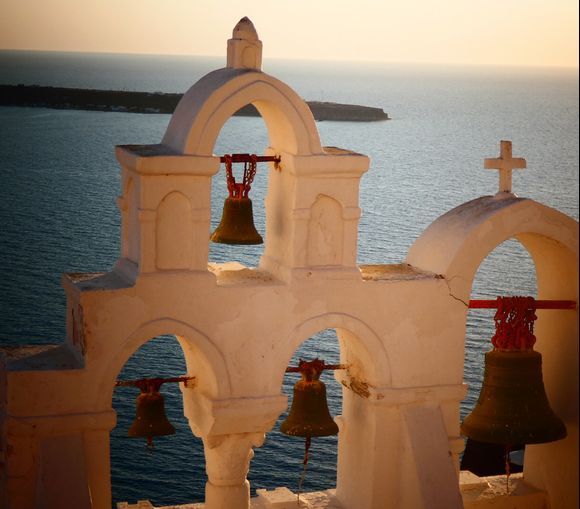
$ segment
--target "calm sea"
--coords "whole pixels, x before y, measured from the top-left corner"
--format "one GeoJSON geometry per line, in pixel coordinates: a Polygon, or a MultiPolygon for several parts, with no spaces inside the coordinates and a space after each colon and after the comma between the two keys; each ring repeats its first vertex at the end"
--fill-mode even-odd
{"type": "MultiPolygon", "coordinates": [[[[528,169],[514,173],[514,191],[578,218],[578,74],[577,70],[441,67],[325,62],[265,61],[264,70],[289,84],[306,100],[334,101],[382,107],[393,120],[377,123],[318,122],[323,145],[348,148],[371,156],[371,168],[362,181],[360,199],[363,215],[360,222],[359,263],[401,263],[414,240],[437,216],[468,200],[497,191],[497,172],[483,169],[483,158],[498,156],[500,139],[513,140],[514,155],[527,158],[528,169]]],[[[61,272],[109,270],[119,254],[119,216],[114,200],[120,192],[118,165],[114,157],[115,144],[159,143],[170,117],[166,115],[113,113],[0,107],[0,216],[1,224],[0,277],[2,282],[0,336],[1,344],[58,343],[64,337],[65,299],[59,283],[61,272]]],[[[176,436],[160,438],[152,454],[138,441],[125,437],[134,415],[134,390],[117,388],[113,403],[118,415],[118,426],[112,433],[111,452],[114,501],[151,499],[156,505],[203,500],[205,477],[202,443],[191,434],[183,416],[179,390],[170,385],[163,387],[168,414],[177,429],[176,436]]],[[[205,73],[224,65],[223,59],[213,58],[0,51],[0,82],[143,91],[183,92],[205,73]]],[[[530,257],[516,241],[508,241],[497,248],[481,266],[475,284],[473,296],[536,295],[535,273],[530,257]]],[[[296,487],[301,469],[303,443],[280,434],[277,425],[253,459],[249,476],[253,488],[296,487]]],[[[122,372],[122,378],[177,375],[186,372],[182,354],[174,337],[155,338],[133,355],[122,372]]],[[[483,352],[487,350],[494,325],[490,311],[469,312],[465,378],[471,389],[461,411],[464,415],[473,405],[481,384],[483,352]]],[[[262,119],[236,117],[224,125],[214,153],[249,152],[262,153],[268,142],[262,119]]],[[[335,486],[336,438],[315,440],[304,487],[308,491],[335,486]]],[[[339,359],[335,333],[329,329],[308,340],[295,355],[306,359],[318,356],[332,363],[339,359]]],[[[212,244],[211,261],[233,260],[255,267],[263,247],[238,248],[212,244]]],[[[262,204],[265,192],[265,175],[258,173],[252,193],[258,229],[263,231],[262,204]]],[[[221,172],[213,187],[212,225],[219,223],[225,189],[221,172]]],[[[340,414],[341,392],[332,376],[325,375],[332,414],[340,414]]],[[[283,390],[290,395],[296,376],[288,375],[283,390]]]]}

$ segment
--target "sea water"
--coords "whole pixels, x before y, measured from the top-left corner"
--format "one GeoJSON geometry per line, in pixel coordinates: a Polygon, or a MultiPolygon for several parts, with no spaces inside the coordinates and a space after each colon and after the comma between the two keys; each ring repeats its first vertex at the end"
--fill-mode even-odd
{"type": "MultiPolygon", "coordinates": [[[[516,68],[421,66],[333,62],[264,61],[264,70],[292,86],[304,99],[351,103],[383,108],[393,120],[381,122],[317,122],[322,144],[361,152],[371,158],[370,170],[361,180],[358,263],[402,263],[413,241],[439,215],[468,200],[497,192],[498,171],[482,169],[484,157],[498,157],[500,139],[512,140],[514,156],[527,158],[528,169],[514,171],[513,189],[519,196],[529,197],[578,219],[578,74],[576,70],[516,68]]],[[[1,345],[58,343],[64,338],[65,298],[59,281],[63,272],[110,270],[119,255],[120,217],[114,201],[120,193],[119,166],[114,157],[114,145],[159,143],[167,126],[170,115],[114,113],[4,107],[0,109],[0,247],[1,306],[0,339],[1,345]]],[[[134,415],[136,390],[116,388],[113,403],[119,422],[111,434],[112,481],[114,501],[149,499],[158,505],[203,500],[206,477],[202,441],[192,435],[184,418],[180,392],[174,384],[163,386],[168,416],[178,431],[175,436],[158,438],[153,453],[142,442],[125,436],[134,415]]],[[[223,58],[0,51],[0,83],[144,91],[183,92],[208,71],[224,66],[223,58]]],[[[482,263],[471,296],[536,295],[535,269],[528,253],[514,240],[504,242],[482,263]]],[[[296,487],[302,468],[303,441],[282,435],[276,425],[252,459],[249,477],[253,488],[296,487]]],[[[184,358],[175,337],[156,337],[135,353],[118,377],[123,379],[184,374],[184,358]]],[[[471,310],[469,314],[466,342],[465,379],[471,389],[462,406],[462,416],[473,406],[481,384],[483,356],[493,332],[493,312],[471,310]]],[[[225,124],[214,149],[215,154],[240,152],[263,153],[269,138],[261,118],[234,117],[225,124]]],[[[315,439],[303,488],[309,491],[334,487],[336,480],[336,437],[315,439]]],[[[326,329],[304,343],[293,359],[320,357],[329,362],[338,362],[338,346],[334,331],[326,329]]],[[[211,244],[210,261],[236,261],[256,267],[264,246],[237,247],[211,244]]],[[[252,191],[257,228],[263,232],[267,172],[259,170],[252,191]]],[[[223,167],[212,184],[212,227],[218,224],[226,189],[223,167]]],[[[340,414],[341,390],[331,374],[323,373],[332,414],[340,414]]],[[[296,375],[286,374],[282,391],[290,396],[296,375]]]]}

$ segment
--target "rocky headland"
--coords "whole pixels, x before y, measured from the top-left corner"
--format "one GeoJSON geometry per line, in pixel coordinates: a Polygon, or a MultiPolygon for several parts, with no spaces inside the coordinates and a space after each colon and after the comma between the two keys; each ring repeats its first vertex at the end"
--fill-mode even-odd
{"type": "MultiPolygon", "coordinates": [[[[0,85],[0,106],[42,107],[46,108],[92,110],[97,111],[140,113],[157,113],[172,114],[183,94],[172,93],[101,90],[55,87],[32,85],[0,85]]],[[[319,121],[327,120],[332,121],[350,121],[363,122],[388,120],[389,116],[381,108],[330,102],[307,101],[315,119],[319,121]]],[[[258,110],[250,104],[235,112],[235,116],[259,116],[258,110]]]]}

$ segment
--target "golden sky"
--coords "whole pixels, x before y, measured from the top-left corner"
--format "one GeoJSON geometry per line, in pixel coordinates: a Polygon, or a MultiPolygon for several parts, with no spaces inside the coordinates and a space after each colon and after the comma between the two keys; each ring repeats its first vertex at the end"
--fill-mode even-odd
{"type": "Polygon", "coordinates": [[[248,16],[253,22],[264,45],[264,58],[277,58],[403,62],[578,67],[578,0],[242,0],[0,0],[0,49],[16,49],[223,56],[233,27],[241,17],[248,16]]]}

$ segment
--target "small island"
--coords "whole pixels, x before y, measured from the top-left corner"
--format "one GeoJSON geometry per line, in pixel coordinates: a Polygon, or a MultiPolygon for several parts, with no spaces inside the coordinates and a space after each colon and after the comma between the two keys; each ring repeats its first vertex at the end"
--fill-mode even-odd
{"type": "MultiPolygon", "coordinates": [[[[123,91],[68,88],[18,84],[20,85],[0,85],[0,106],[42,107],[46,108],[91,110],[96,111],[139,113],[155,113],[172,114],[183,94],[174,93],[123,91]]],[[[372,121],[389,120],[389,116],[381,108],[330,102],[307,101],[315,120],[366,122],[372,121]]],[[[254,106],[250,104],[235,112],[235,116],[259,116],[258,112],[254,106]]]]}

